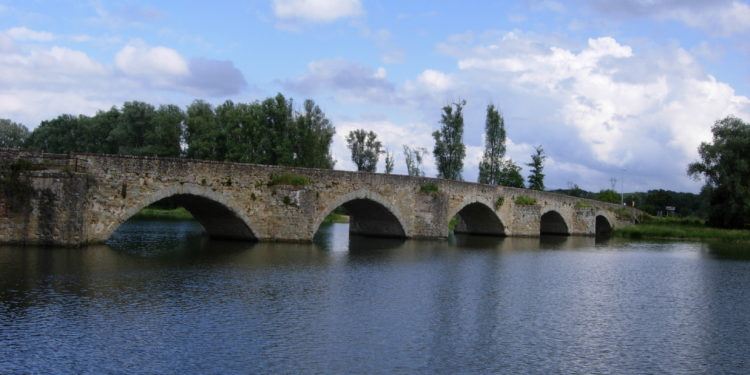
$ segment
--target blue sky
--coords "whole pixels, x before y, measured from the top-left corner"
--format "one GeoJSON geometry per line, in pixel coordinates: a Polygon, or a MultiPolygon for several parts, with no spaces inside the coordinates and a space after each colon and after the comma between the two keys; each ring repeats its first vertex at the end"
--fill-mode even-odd
{"type": "MultiPolygon", "coordinates": [[[[397,158],[396,173],[405,173],[402,145],[432,149],[431,131],[437,128],[442,105],[465,99],[467,156],[463,176],[475,181],[483,146],[484,113],[491,102],[502,110],[508,132],[508,156],[520,164],[526,163],[535,145],[542,145],[549,156],[546,167],[548,188],[564,188],[574,183],[592,191],[610,187],[612,178],[627,191],[661,188],[697,192],[701,183],[685,176],[686,165],[697,158],[696,147],[709,139],[712,122],[731,114],[750,121],[750,4],[744,0],[685,0],[463,1],[267,0],[195,2],[159,1],[0,1],[0,115],[36,128],[40,121],[63,113],[88,114],[131,100],[186,105],[198,97],[217,104],[225,100],[254,101],[281,92],[299,102],[310,97],[318,102],[338,129],[333,148],[337,169],[353,169],[343,138],[350,129],[364,128],[376,131],[397,158]]],[[[436,174],[431,156],[424,165],[428,175],[436,174]]]]}

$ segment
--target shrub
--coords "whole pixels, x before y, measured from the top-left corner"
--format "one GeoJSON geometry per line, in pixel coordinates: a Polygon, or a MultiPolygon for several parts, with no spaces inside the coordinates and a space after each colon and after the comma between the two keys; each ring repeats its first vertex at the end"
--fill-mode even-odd
{"type": "Polygon", "coordinates": [[[310,180],[308,177],[291,173],[285,173],[281,174],[273,174],[267,186],[283,185],[298,186],[305,186],[310,184],[310,180]]]}
{"type": "Polygon", "coordinates": [[[515,204],[527,206],[534,205],[538,202],[533,198],[528,196],[522,195],[515,197],[515,204]]]}
{"type": "Polygon", "coordinates": [[[426,183],[420,186],[420,192],[425,193],[431,194],[438,193],[439,191],[437,184],[433,183],[426,183]]]}
{"type": "Polygon", "coordinates": [[[497,210],[501,208],[504,203],[504,197],[500,196],[502,197],[498,197],[495,203],[495,210],[497,210]]]}

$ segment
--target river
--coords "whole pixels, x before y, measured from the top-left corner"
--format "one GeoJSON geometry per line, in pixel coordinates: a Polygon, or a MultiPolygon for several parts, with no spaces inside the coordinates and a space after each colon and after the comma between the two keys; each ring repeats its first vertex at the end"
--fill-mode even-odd
{"type": "Polygon", "coordinates": [[[527,238],[452,237],[449,241],[413,241],[351,237],[346,223],[323,227],[313,244],[215,242],[202,237],[200,226],[192,222],[130,221],[105,245],[74,249],[0,247],[0,373],[148,373],[277,373],[449,373],[602,373],[627,374],[638,373],[750,373],[750,247],[676,242],[632,242],[573,237],[527,238]]]}

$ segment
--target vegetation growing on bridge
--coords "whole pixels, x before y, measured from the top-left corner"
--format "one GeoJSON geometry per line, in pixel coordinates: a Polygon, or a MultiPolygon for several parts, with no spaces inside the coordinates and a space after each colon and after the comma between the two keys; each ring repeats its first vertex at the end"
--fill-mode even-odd
{"type": "Polygon", "coordinates": [[[285,185],[298,187],[310,185],[311,181],[308,177],[292,173],[282,173],[280,174],[272,174],[270,180],[267,185],[268,186],[285,185]]]}
{"type": "Polygon", "coordinates": [[[420,191],[421,193],[430,194],[435,194],[439,192],[439,188],[438,185],[432,182],[427,182],[429,183],[425,183],[420,186],[420,191]]]}
{"type": "Polygon", "coordinates": [[[537,202],[535,198],[524,195],[520,195],[515,198],[515,204],[523,206],[529,206],[537,204],[537,202]]]}

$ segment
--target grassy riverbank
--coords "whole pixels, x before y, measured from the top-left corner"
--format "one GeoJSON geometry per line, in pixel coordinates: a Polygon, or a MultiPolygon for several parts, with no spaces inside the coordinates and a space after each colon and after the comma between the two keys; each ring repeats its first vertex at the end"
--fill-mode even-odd
{"type": "Polygon", "coordinates": [[[157,220],[190,220],[194,219],[192,215],[189,211],[184,208],[180,207],[173,209],[166,209],[146,207],[137,213],[134,218],[138,219],[157,220]]]}
{"type": "Polygon", "coordinates": [[[691,218],[664,218],[648,217],[643,223],[615,230],[615,235],[620,237],[634,239],[675,239],[694,240],[698,241],[705,240],[716,240],[734,242],[750,242],[750,230],[741,230],[723,229],[708,227],[699,219],[691,218]]]}
{"type": "Polygon", "coordinates": [[[349,223],[349,216],[337,213],[336,214],[335,212],[330,214],[324,219],[323,224],[344,223],[349,223]]]}

